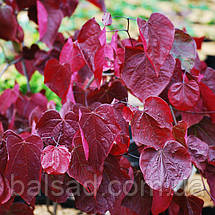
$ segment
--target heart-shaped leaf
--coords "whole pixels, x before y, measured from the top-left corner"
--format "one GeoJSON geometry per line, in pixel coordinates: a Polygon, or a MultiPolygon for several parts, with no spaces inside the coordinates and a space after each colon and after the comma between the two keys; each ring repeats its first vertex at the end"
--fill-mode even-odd
{"type": "Polygon", "coordinates": [[[185,83],[179,82],[181,83],[174,83],[170,88],[168,92],[168,97],[170,102],[176,109],[184,111],[192,109],[197,103],[199,99],[200,93],[199,87],[195,80],[191,80],[185,83]]]}
{"type": "Polygon", "coordinates": [[[177,29],[175,31],[174,41],[171,52],[175,58],[179,58],[181,62],[182,68],[183,69],[189,72],[193,67],[195,63],[196,55],[196,44],[192,37],[188,34],[181,30],[177,29]]]}
{"type": "Polygon", "coordinates": [[[70,84],[71,76],[71,71],[68,63],[63,65],[58,62],[58,60],[54,59],[52,59],[47,62],[44,72],[44,83],[54,92],[61,98],[63,103],[65,102],[66,96],[68,92],[70,84]]]}
{"type": "Polygon", "coordinates": [[[180,181],[188,178],[191,172],[192,168],[189,154],[186,148],[176,141],[171,140],[166,142],[163,148],[156,150],[153,148],[147,148],[142,151],[139,164],[145,180],[150,187],[155,190],[172,189],[177,186],[180,181]]]}
{"type": "Polygon", "coordinates": [[[143,48],[129,47],[125,47],[125,57],[124,66],[122,72],[122,79],[129,90],[143,102],[148,96],[157,96],[165,89],[169,82],[173,74],[174,69],[175,65],[175,61],[171,55],[169,55],[163,65],[160,69],[159,77],[157,76],[152,65],[150,61],[145,54],[143,48]]]}
{"type": "Polygon", "coordinates": [[[29,204],[30,204],[32,200],[37,194],[32,187],[33,186],[32,181],[40,182],[41,172],[41,166],[40,161],[43,145],[42,141],[39,136],[32,135],[24,139],[17,135],[11,131],[6,131],[5,135],[7,146],[9,156],[9,160],[8,160],[5,174],[9,179],[12,184],[15,181],[19,181],[22,183],[18,186],[11,187],[17,193],[29,204]]]}
{"type": "Polygon", "coordinates": [[[53,146],[54,145],[50,145],[43,149],[43,152],[41,158],[41,163],[42,167],[46,173],[56,175],[60,174],[64,174],[68,169],[71,155],[67,148],[63,145],[53,146]]]}
{"type": "Polygon", "coordinates": [[[174,39],[175,28],[171,21],[165,16],[159,13],[153,13],[147,22],[138,18],[137,21],[140,33],[141,38],[143,42],[145,52],[147,56],[152,64],[155,71],[158,77],[160,70],[160,69],[164,63],[168,56],[172,47],[174,39]]]}

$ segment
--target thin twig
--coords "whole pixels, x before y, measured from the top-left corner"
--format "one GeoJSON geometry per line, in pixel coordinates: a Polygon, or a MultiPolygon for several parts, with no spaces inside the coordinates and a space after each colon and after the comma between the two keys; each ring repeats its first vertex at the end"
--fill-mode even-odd
{"type": "Polygon", "coordinates": [[[133,155],[134,154],[127,153],[127,155],[134,158],[139,159],[141,157],[137,156],[133,155]]]}
{"type": "Polygon", "coordinates": [[[200,112],[196,111],[198,112],[189,111],[185,111],[177,110],[177,109],[173,107],[174,110],[185,113],[196,114],[211,114],[215,113],[215,109],[214,111],[198,111],[200,112]]]}
{"type": "Polygon", "coordinates": [[[22,60],[22,57],[21,57],[19,58],[18,58],[14,60],[7,64],[6,65],[3,69],[0,74],[0,79],[2,76],[7,70],[10,66],[17,63],[22,60]]]}
{"type": "Polygon", "coordinates": [[[93,82],[94,80],[94,75],[93,75],[88,82],[84,89],[86,89],[84,90],[88,89],[93,82]]]}
{"type": "Polygon", "coordinates": [[[207,189],[205,185],[205,183],[202,175],[201,173],[201,178],[203,185],[204,189],[210,197],[212,201],[214,201],[215,203],[215,199],[210,193],[207,189]]]}
{"type": "Polygon", "coordinates": [[[183,80],[182,83],[184,84],[185,83],[185,79],[187,71],[186,69],[183,76],[183,80]]]}
{"type": "Polygon", "coordinates": [[[114,32],[123,31],[127,33],[127,29],[118,29],[114,30],[109,30],[105,32],[114,32]]]}
{"type": "Polygon", "coordinates": [[[112,73],[103,73],[102,76],[114,76],[116,74],[112,73]]]}
{"type": "Polygon", "coordinates": [[[176,117],[174,113],[172,105],[168,105],[170,106],[171,113],[173,117],[174,123],[176,126],[177,124],[177,122],[176,117]]]}
{"type": "Polygon", "coordinates": [[[58,205],[55,201],[54,204],[54,213],[52,214],[57,215],[57,205],[58,205]]]}
{"type": "Polygon", "coordinates": [[[191,194],[193,195],[197,194],[206,190],[204,189],[197,191],[191,194]]]}
{"type": "Polygon", "coordinates": [[[27,92],[28,92],[32,91],[30,89],[29,78],[27,73],[26,66],[24,60],[21,61],[23,71],[26,78],[27,84],[27,92]]]}
{"type": "Polygon", "coordinates": [[[4,47],[1,43],[0,46],[2,50],[4,57],[7,63],[9,62],[7,57],[6,54],[4,47]]]}
{"type": "Polygon", "coordinates": [[[50,205],[50,199],[48,197],[46,200],[46,207],[48,212],[52,215],[54,215],[52,211],[51,211],[49,207],[50,205]]]}
{"type": "Polygon", "coordinates": [[[130,25],[130,21],[127,17],[127,31],[126,31],[128,35],[132,48],[133,46],[132,39],[129,32],[130,25]]]}
{"type": "Polygon", "coordinates": [[[135,21],[137,20],[135,18],[131,18],[123,16],[113,16],[113,18],[120,18],[129,19],[135,21]]]}

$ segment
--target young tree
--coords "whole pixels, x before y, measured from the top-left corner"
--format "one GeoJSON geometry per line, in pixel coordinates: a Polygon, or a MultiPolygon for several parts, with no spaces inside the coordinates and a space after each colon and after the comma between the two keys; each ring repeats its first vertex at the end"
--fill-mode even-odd
{"type": "MultiPolygon", "coordinates": [[[[106,38],[107,26],[112,24],[111,14],[104,12],[102,28],[94,18],[90,19],[72,36],[66,39],[58,30],[63,17],[72,15],[78,4],[78,0],[50,1],[37,0],[13,1],[6,0],[0,7],[0,38],[14,43],[20,49],[11,63],[6,66],[2,73],[13,63],[17,70],[26,77],[29,92],[25,95],[20,92],[18,83],[11,89],[6,89],[0,96],[1,127],[0,164],[0,214],[32,214],[35,206],[35,198],[41,191],[51,200],[58,203],[65,202],[72,194],[75,199],[76,207],[86,213],[103,214],[108,211],[113,215],[126,214],[131,215],[158,214],[168,209],[170,215],[183,214],[201,214],[204,201],[193,195],[188,195],[177,186],[190,177],[192,168],[197,168],[202,177],[203,190],[207,192],[215,203],[215,84],[215,71],[199,60],[195,40],[183,30],[177,29],[167,17],[159,13],[153,13],[147,21],[137,17],[138,39],[131,38],[129,31],[130,18],[126,18],[128,22],[127,30],[128,39],[120,39],[118,33],[119,29],[113,31],[111,42],[108,43],[106,38]],[[29,47],[23,46],[24,33],[17,20],[17,13],[27,9],[28,15],[38,26],[41,41],[47,45],[49,51],[42,50],[36,43],[29,47]],[[31,94],[29,82],[36,69],[44,76],[44,83],[61,99],[62,105],[61,111],[57,111],[54,103],[46,98],[43,91],[31,94]],[[128,103],[128,93],[134,94],[142,103],[143,109],[128,103]],[[25,203],[13,203],[16,195],[21,196],[25,203]],[[203,178],[206,178],[210,189],[210,193],[206,188],[203,178]]],[[[104,1],[88,0],[93,4],[105,11],[104,1]]]]}

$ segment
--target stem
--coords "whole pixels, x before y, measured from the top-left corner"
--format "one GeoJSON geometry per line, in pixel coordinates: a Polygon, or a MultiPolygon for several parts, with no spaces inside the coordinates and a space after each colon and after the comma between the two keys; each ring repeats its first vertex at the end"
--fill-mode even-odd
{"type": "Polygon", "coordinates": [[[22,63],[22,67],[24,74],[26,78],[27,84],[27,91],[28,93],[32,90],[30,90],[29,78],[27,73],[26,66],[24,60],[22,60],[21,63],[22,63]]]}
{"type": "Polygon", "coordinates": [[[137,20],[135,18],[131,18],[123,16],[113,16],[113,18],[120,18],[129,19],[135,21],[137,20]]]}
{"type": "Polygon", "coordinates": [[[94,80],[94,75],[93,75],[88,82],[84,89],[86,89],[84,90],[88,89],[93,82],[94,80]]]}
{"type": "Polygon", "coordinates": [[[116,74],[112,73],[103,73],[102,76],[114,76],[116,74]]]}
{"type": "Polygon", "coordinates": [[[48,212],[52,215],[54,215],[52,211],[51,211],[49,207],[50,205],[50,199],[48,197],[46,200],[46,207],[48,212]]]}
{"type": "Polygon", "coordinates": [[[22,60],[22,57],[21,57],[19,58],[18,58],[14,60],[7,64],[6,65],[3,69],[0,74],[0,79],[2,76],[7,70],[10,66],[17,63],[22,60]]]}
{"type": "Polygon", "coordinates": [[[210,193],[207,189],[205,185],[205,183],[202,175],[201,173],[201,178],[203,185],[204,189],[210,197],[213,202],[215,202],[215,199],[210,193]]]}
{"type": "Polygon", "coordinates": [[[133,155],[134,154],[127,153],[127,155],[134,158],[139,159],[141,157],[137,156],[133,155]]]}
{"type": "Polygon", "coordinates": [[[185,70],[183,77],[183,85],[185,83],[185,79],[187,71],[185,70]]]}
{"type": "Polygon", "coordinates": [[[133,46],[132,39],[129,32],[130,25],[130,21],[127,17],[127,31],[126,31],[128,35],[132,48],[133,46]]]}
{"type": "Polygon", "coordinates": [[[55,201],[54,204],[54,213],[52,214],[57,215],[57,205],[58,205],[55,201]]]}
{"type": "Polygon", "coordinates": [[[4,57],[7,63],[8,63],[8,59],[6,53],[4,49],[4,47],[1,43],[0,46],[2,50],[4,57]]]}
{"type": "Polygon", "coordinates": [[[215,109],[214,111],[201,111],[197,112],[189,111],[185,111],[177,110],[177,109],[173,107],[174,110],[185,113],[196,114],[211,114],[215,113],[215,109]]]}
{"type": "Polygon", "coordinates": [[[177,122],[176,117],[174,113],[172,105],[168,105],[170,106],[171,113],[173,117],[174,123],[176,126],[177,124],[177,122]]]}
{"type": "Polygon", "coordinates": [[[122,31],[127,32],[127,29],[118,29],[114,30],[109,30],[105,32],[115,32],[122,31]]]}

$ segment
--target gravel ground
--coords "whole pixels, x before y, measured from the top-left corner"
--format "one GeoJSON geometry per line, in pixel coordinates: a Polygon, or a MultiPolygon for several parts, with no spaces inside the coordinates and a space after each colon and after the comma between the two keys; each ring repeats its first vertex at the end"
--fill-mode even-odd
{"type": "MultiPolygon", "coordinates": [[[[86,213],[83,213],[78,210],[74,209],[65,209],[60,207],[62,206],[58,205],[57,215],[86,215],[86,213]]],[[[47,207],[44,205],[40,206],[36,206],[36,208],[34,212],[35,215],[49,215],[51,214],[47,211],[47,207]]],[[[50,210],[53,211],[53,207],[51,206],[50,205],[50,210]]]]}

